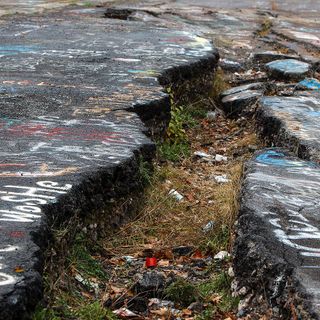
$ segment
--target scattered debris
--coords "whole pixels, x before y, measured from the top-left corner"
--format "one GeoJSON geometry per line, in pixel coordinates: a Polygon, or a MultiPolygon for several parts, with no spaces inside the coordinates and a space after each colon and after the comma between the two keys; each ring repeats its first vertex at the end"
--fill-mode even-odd
{"type": "Polygon", "coordinates": [[[113,313],[120,317],[126,318],[139,317],[138,315],[126,308],[119,308],[121,309],[114,310],[113,313]]]}
{"type": "Polygon", "coordinates": [[[174,307],[174,303],[171,301],[167,300],[163,300],[156,298],[150,298],[149,301],[148,306],[152,308],[151,309],[161,308],[165,307],[166,308],[172,308],[174,307]]]}
{"type": "Polygon", "coordinates": [[[230,179],[228,179],[226,173],[225,175],[215,176],[214,177],[215,181],[218,183],[226,183],[230,182],[230,179]]]}
{"type": "Polygon", "coordinates": [[[184,195],[182,195],[174,189],[172,189],[169,191],[169,195],[173,196],[176,200],[180,202],[181,201],[182,201],[184,197],[182,196],[184,195]]]}
{"type": "Polygon", "coordinates": [[[211,232],[209,231],[213,230],[214,226],[215,226],[215,222],[213,221],[209,221],[202,229],[203,232],[206,233],[211,232]]]}
{"type": "Polygon", "coordinates": [[[218,154],[216,154],[215,159],[215,161],[220,162],[227,162],[228,160],[229,159],[225,156],[218,154]]]}
{"type": "Polygon", "coordinates": [[[206,118],[211,121],[215,120],[217,115],[218,114],[214,111],[211,111],[207,112],[206,118]]]}
{"type": "Polygon", "coordinates": [[[127,255],[129,256],[125,256],[121,257],[126,261],[126,263],[130,264],[136,259],[132,256],[127,255]]]}
{"type": "Polygon", "coordinates": [[[230,257],[230,254],[226,251],[221,251],[215,255],[214,258],[214,259],[219,260],[224,260],[230,257]]]}
{"type": "Polygon", "coordinates": [[[142,274],[137,274],[137,278],[138,278],[136,283],[134,286],[134,291],[138,294],[143,294],[150,297],[154,297],[161,296],[165,286],[166,277],[163,273],[155,270],[151,271],[148,271],[142,274]]]}
{"type": "Polygon", "coordinates": [[[80,274],[76,274],[75,277],[76,280],[84,286],[94,291],[96,296],[99,294],[99,286],[98,284],[91,281],[82,277],[80,274]]]}
{"type": "Polygon", "coordinates": [[[277,78],[292,79],[300,79],[305,77],[310,72],[311,66],[310,64],[298,60],[292,59],[285,59],[283,60],[276,60],[266,64],[266,68],[268,71],[270,76],[277,78]]]}
{"type": "Polygon", "coordinates": [[[214,161],[214,156],[211,155],[207,153],[201,151],[197,151],[193,153],[195,154],[194,155],[200,158],[205,161],[210,162],[214,161]]]}
{"type": "Polygon", "coordinates": [[[193,252],[194,248],[195,247],[189,246],[177,246],[179,247],[174,247],[172,250],[172,251],[175,257],[176,256],[185,256],[189,255],[193,252]]]}
{"type": "Polygon", "coordinates": [[[147,257],[146,260],[145,264],[147,268],[153,268],[157,266],[157,259],[154,257],[147,257]]]}

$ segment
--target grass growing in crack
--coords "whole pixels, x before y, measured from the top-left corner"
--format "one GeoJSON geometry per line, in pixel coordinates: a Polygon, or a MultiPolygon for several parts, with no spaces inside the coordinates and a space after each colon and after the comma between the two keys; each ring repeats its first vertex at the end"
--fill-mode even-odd
{"type": "Polygon", "coordinates": [[[197,290],[196,286],[189,282],[183,279],[178,279],[178,280],[174,282],[165,289],[165,298],[174,302],[177,303],[183,307],[188,307],[191,303],[196,301],[199,296],[198,290],[197,290]]]}
{"type": "Polygon", "coordinates": [[[102,320],[109,319],[107,320],[117,319],[117,318],[113,313],[108,310],[104,308],[103,308],[99,302],[93,302],[95,303],[88,304],[79,309],[76,313],[77,319],[82,320],[102,320]]]}
{"type": "Polygon", "coordinates": [[[220,94],[224,91],[228,89],[228,86],[225,81],[225,78],[223,70],[220,68],[218,68],[216,72],[215,77],[213,81],[211,96],[214,102],[217,103],[219,100],[220,94]]]}
{"type": "Polygon", "coordinates": [[[189,156],[190,156],[191,151],[190,150],[190,145],[187,143],[173,143],[166,141],[158,145],[158,155],[161,159],[165,159],[172,162],[178,162],[189,156]]]}
{"type": "Polygon", "coordinates": [[[83,235],[79,235],[77,238],[75,243],[71,250],[68,260],[70,265],[74,270],[78,272],[84,277],[95,277],[103,280],[108,278],[107,274],[103,269],[100,262],[94,259],[86,247],[86,243],[83,235]]]}
{"type": "Polygon", "coordinates": [[[62,320],[61,318],[55,315],[54,311],[46,308],[39,308],[34,314],[32,318],[32,320],[62,320]]]}
{"type": "Polygon", "coordinates": [[[210,280],[200,284],[194,284],[189,281],[180,278],[165,289],[165,298],[172,301],[185,308],[189,306],[191,303],[196,302],[211,303],[212,307],[204,311],[197,319],[213,319],[209,317],[214,315],[219,312],[225,312],[235,310],[239,302],[239,299],[232,297],[230,288],[231,286],[231,279],[225,271],[217,274],[210,280]]]}
{"type": "MultiPolygon", "coordinates": [[[[237,207],[237,195],[242,168],[242,161],[248,157],[247,146],[256,142],[251,132],[240,131],[237,123],[224,119],[219,115],[215,123],[204,118],[208,110],[212,109],[212,105],[208,99],[174,109],[174,123],[171,127],[171,138],[158,146],[158,150],[167,161],[157,161],[153,172],[145,162],[140,161],[139,170],[141,179],[147,187],[145,194],[146,203],[133,221],[124,225],[113,234],[100,241],[99,252],[104,252],[105,258],[92,256],[92,250],[88,250],[89,245],[83,235],[78,237],[67,260],[68,265],[57,282],[56,297],[48,310],[41,312],[49,316],[37,318],[34,320],[84,319],[94,314],[94,320],[104,317],[108,319],[115,319],[114,315],[102,307],[105,298],[105,294],[109,292],[114,279],[120,279],[131,277],[126,269],[109,269],[104,262],[111,257],[117,259],[126,255],[138,256],[145,249],[153,248],[163,250],[182,245],[197,247],[204,252],[214,254],[221,250],[229,250],[232,239],[231,233],[237,207]],[[228,163],[207,163],[190,156],[195,150],[224,154],[229,157],[228,163]],[[98,284],[100,291],[98,298],[91,286],[74,279],[79,274],[87,281],[98,284]],[[216,183],[212,176],[226,173],[231,182],[223,184],[216,183]],[[173,188],[185,197],[180,203],[168,193],[173,188]],[[209,221],[214,221],[216,228],[205,234],[202,229],[209,221]],[[238,159],[233,159],[233,153],[240,148],[244,155],[238,159]],[[110,280],[105,272],[104,267],[110,271],[110,280]],[[93,302],[98,299],[102,304],[93,302]]],[[[198,300],[210,305],[199,319],[213,319],[214,315],[225,310],[232,310],[235,302],[231,296],[226,284],[229,284],[223,275],[219,276],[221,265],[212,267],[213,276],[210,280],[200,284],[184,280],[179,280],[166,289],[167,297],[187,307],[190,302],[198,300]],[[210,300],[213,295],[220,297],[213,304],[210,300]]],[[[215,88],[217,92],[223,88],[221,79],[216,81],[215,88]]],[[[129,281],[125,283],[130,287],[132,283],[129,281]]]]}
{"type": "Polygon", "coordinates": [[[228,249],[228,245],[229,247],[231,233],[230,226],[224,225],[223,224],[220,226],[217,227],[219,228],[214,228],[208,238],[207,243],[205,243],[203,248],[210,252],[217,252],[219,251],[228,249]]]}
{"type": "Polygon", "coordinates": [[[209,302],[214,302],[213,306],[205,311],[195,319],[199,320],[212,319],[212,316],[219,312],[224,312],[234,310],[236,309],[239,302],[239,298],[232,297],[230,288],[231,286],[231,279],[226,272],[221,272],[213,277],[213,279],[204,283],[200,284],[197,289],[198,289],[199,293],[203,300],[209,302]]]}
{"type": "Polygon", "coordinates": [[[140,181],[142,184],[143,185],[150,185],[152,178],[152,167],[150,163],[146,161],[140,156],[139,163],[139,173],[140,181]]]}
{"type": "Polygon", "coordinates": [[[264,19],[261,25],[261,27],[259,31],[258,30],[258,34],[260,37],[264,37],[267,36],[270,32],[273,25],[273,24],[270,18],[268,18],[268,17],[264,19]]]}

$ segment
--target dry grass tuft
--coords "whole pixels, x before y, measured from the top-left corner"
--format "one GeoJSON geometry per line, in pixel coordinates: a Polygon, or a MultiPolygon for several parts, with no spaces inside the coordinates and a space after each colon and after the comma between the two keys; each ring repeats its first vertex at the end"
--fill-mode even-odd
{"type": "Polygon", "coordinates": [[[213,149],[218,153],[226,155],[231,159],[226,163],[210,163],[197,160],[193,156],[178,163],[167,162],[164,166],[157,166],[155,174],[146,195],[147,203],[135,221],[124,226],[104,243],[104,248],[112,255],[134,255],[145,249],[160,249],[171,248],[175,246],[186,245],[204,247],[210,238],[210,234],[204,234],[203,227],[210,221],[214,221],[215,225],[213,232],[220,232],[222,227],[227,229],[229,237],[222,248],[218,246],[220,250],[230,248],[231,232],[238,208],[238,195],[244,160],[250,156],[247,149],[249,144],[256,144],[256,136],[246,129],[241,128],[233,121],[224,119],[220,117],[214,124],[204,120],[202,124],[188,131],[192,151],[201,150],[207,152],[213,149]],[[220,184],[214,180],[214,176],[226,174],[231,182],[220,184]],[[183,201],[179,202],[169,194],[170,189],[174,189],[184,196],[183,201]],[[240,149],[243,155],[236,158],[232,155],[240,149]],[[221,135],[221,140],[213,137],[221,135]],[[211,147],[202,147],[209,143],[211,147]]]}

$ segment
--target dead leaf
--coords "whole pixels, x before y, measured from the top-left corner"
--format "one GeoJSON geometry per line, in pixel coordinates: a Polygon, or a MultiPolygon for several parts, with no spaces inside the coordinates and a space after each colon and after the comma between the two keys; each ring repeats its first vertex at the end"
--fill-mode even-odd
{"type": "Polygon", "coordinates": [[[125,261],[121,258],[111,258],[110,260],[109,258],[109,263],[113,265],[124,265],[125,263],[125,261]]]}
{"type": "Polygon", "coordinates": [[[200,250],[196,250],[192,255],[191,258],[196,259],[203,259],[204,257],[200,250]]]}
{"type": "Polygon", "coordinates": [[[113,293],[119,294],[124,292],[125,290],[126,292],[126,288],[122,288],[114,286],[115,285],[110,285],[110,288],[113,293]]]}
{"type": "Polygon", "coordinates": [[[210,301],[215,304],[219,303],[220,301],[221,303],[222,297],[223,296],[217,295],[213,295],[212,297],[211,295],[210,301]]]}
{"type": "Polygon", "coordinates": [[[168,314],[169,312],[170,311],[166,308],[164,307],[162,308],[161,308],[157,310],[150,310],[151,313],[161,316],[164,316],[168,314]]]}
{"type": "Polygon", "coordinates": [[[158,266],[161,267],[168,267],[170,264],[169,260],[159,260],[158,262],[158,266]]]}
{"type": "Polygon", "coordinates": [[[194,202],[195,199],[193,195],[194,194],[188,193],[184,195],[186,196],[184,197],[186,197],[188,201],[193,202],[194,202]]]}
{"type": "Polygon", "coordinates": [[[182,312],[183,315],[188,315],[186,316],[191,315],[192,315],[192,310],[188,309],[183,309],[182,312]]]}
{"type": "Polygon", "coordinates": [[[154,256],[158,259],[160,260],[161,259],[165,259],[172,260],[173,258],[174,257],[171,249],[160,249],[162,250],[158,250],[154,252],[154,256]]]}
{"type": "Polygon", "coordinates": [[[82,291],[81,294],[82,296],[88,299],[92,299],[92,295],[86,292],[82,291]]]}
{"type": "Polygon", "coordinates": [[[16,266],[14,269],[15,272],[17,273],[21,273],[25,271],[21,266],[16,266]]]}

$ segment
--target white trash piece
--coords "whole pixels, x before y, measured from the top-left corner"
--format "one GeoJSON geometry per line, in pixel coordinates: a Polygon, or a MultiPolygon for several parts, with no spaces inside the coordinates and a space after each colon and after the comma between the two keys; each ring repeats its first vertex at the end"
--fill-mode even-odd
{"type": "Polygon", "coordinates": [[[225,259],[230,257],[230,254],[226,251],[221,251],[215,255],[214,258],[214,259],[219,260],[225,260],[225,259]]]}
{"type": "Polygon", "coordinates": [[[176,198],[176,200],[180,202],[181,201],[183,200],[183,195],[182,195],[174,189],[172,189],[169,191],[169,195],[174,196],[172,197],[176,198]]]}
{"type": "Polygon", "coordinates": [[[211,155],[207,153],[201,151],[197,151],[193,153],[195,154],[194,155],[206,161],[214,161],[214,156],[211,155]]]}
{"type": "Polygon", "coordinates": [[[216,153],[215,160],[215,161],[219,162],[223,162],[221,161],[226,162],[228,161],[228,158],[224,156],[217,154],[216,153]]]}
{"type": "Polygon", "coordinates": [[[230,179],[227,178],[227,175],[221,175],[219,176],[214,176],[215,181],[218,183],[226,183],[230,182],[230,179]]]}
{"type": "Polygon", "coordinates": [[[215,120],[215,119],[217,115],[218,114],[214,111],[208,111],[206,116],[208,120],[215,120]]]}
{"type": "Polygon", "coordinates": [[[202,229],[202,230],[204,233],[208,233],[209,231],[213,230],[214,226],[215,226],[215,222],[211,220],[211,221],[208,222],[202,229]]]}

